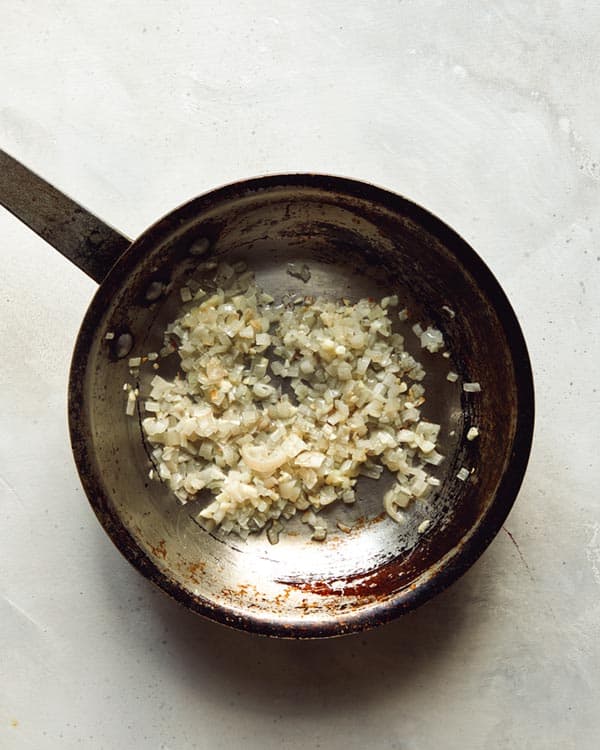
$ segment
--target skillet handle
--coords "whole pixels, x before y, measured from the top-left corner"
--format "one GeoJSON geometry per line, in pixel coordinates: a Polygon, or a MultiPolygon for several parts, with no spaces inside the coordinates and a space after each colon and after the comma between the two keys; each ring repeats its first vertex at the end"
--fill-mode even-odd
{"type": "Polygon", "coordinates": [[[13,214],[98,283],[102,281],[112,266],[132,242],[106,224],[0,149],[0,204],[13,214]]]}

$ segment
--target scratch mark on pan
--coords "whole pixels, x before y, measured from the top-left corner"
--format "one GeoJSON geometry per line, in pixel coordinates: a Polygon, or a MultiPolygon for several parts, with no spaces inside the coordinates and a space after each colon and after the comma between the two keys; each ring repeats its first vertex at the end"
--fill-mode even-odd
{"type": "Polygon", "coordinates": [[[519,556],[532,581],[534,581],[534,578],[530,568],[518,544],[510,531],[503,524],[502,528],[506,533],[510,539],[512,543],[516,549],[519,556]]]}
{"type": "Polygon", "coordinates": [[[221,538],[213,532],[208,532],[197,520],[197,519],[190,515],[189,517],[191,521],[204,531],[216,541],[234,550],[240,552],[244,552],[240,547],[236,546],[232,543],[221,538]]]}

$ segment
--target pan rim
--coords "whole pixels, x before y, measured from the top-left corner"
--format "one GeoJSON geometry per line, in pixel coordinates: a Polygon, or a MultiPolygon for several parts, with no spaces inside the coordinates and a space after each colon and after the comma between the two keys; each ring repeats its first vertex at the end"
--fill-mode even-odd
{"type": "Polygon", "coordinates": [[[471,567],[499,532],[515,501],[524,478],[532,446],[535,410],[533,372],[523,332],[511,304],[496,277],[470,244],[444,222],[426,209],[398,194],[364,181],[319,173],[281,173],[240,180],[206,192],[182,204],[152,224],[137,238],[117,261],[97,290],[85,314],[75,344],[70,368],[68,407],[71,444],[79,477],[93,511],[111,540],[128,561],[142,574],[182,605],[210,619],[238,629],[270,636],[298,638],[332,637],[373,628],[416,608],[447,588],[471,567]],[[442,242],[474,278],[480,290],[492,307],[505,335],[515,377],[517,409],[514,439],[500,483],[487,511],[465,541],[430,579],[413,589],[404,589],[385,601],[364,607],[344,616],[321,621],[299,620],[292,623],[262,614],[247,614],[193,595],[171,578],[149,558],[119,518],[103,488],[102,477],[96,475],[91,441],[86,438],[86,405],[82,374],[87,370],[89,350],[96,336],[98,318],[106,305],[107,281],[134,252],[141,249],[150,236],[167,231],[185,214],[239,198],[260,190],[306,187],[328,192],[332,190],[368,200],[390,210],[404,214],[442,242]]]}

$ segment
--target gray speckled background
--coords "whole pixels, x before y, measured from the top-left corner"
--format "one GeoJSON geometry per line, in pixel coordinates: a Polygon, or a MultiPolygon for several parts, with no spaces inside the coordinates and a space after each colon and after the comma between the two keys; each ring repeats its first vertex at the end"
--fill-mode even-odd
{"type": "Polygon", "coordinates": [[[504,530],[473,569],[450,590],[409,617],[371,633],[329,642],[274,642],[223,629],[181,611],[125,564],[102,531],[86,503],[72,461],[66,427],[67,371],[76,331],[95,286],[7,213],[0,210],[0,344],[0,745],[3,749],[104,748],[393,748],[397,750],[488,748],[594,750],[600,733],[600,464],[592,438],[599,422],[600,162],[600,8],[596,2],[397,2],[218,2],[28,0],[3,3],[0,31],[0,145],[127,234],[135,235],[158,216],[194,195],[228,181],[266,172],[315,170],[366,179],[407,195],[443,218],[472,243],[503,284],[522,322],[531,352],[537,385],[538,413],[535,444],[526,481],[504,530]]]}

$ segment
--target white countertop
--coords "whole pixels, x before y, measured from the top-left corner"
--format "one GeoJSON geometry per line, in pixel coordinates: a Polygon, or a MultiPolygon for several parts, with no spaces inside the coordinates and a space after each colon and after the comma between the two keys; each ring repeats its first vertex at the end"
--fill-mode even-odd
{"type": "Polygon", "coordinates": [[[0,746],[5,750],[69,748],[380,748],[404,750],[491,748],[596,750],[600,729],[600,463],[594,442],[600,418],[600,127],[599,5],[594,2],[420,2],[264,1],[96,3],[86,0],[4,2],[0,30],[0,146],[131,237],[187,198],[227,182],[267,172],[320,171],[365,179],[401,193],[432,210],[472,243],[502,283],[521,321],[531,352],[537,387],[536,437],[527,476],[507,525],[478,563],[451,589],[412,615],[367,634],[320,642],[273,641],[228,630],[181,610],[131,568],[111,544],[88,506],[72,460],[66,420],[67,372],[77,329],[96,286],[6,211],[0,209],[0,345],[0,746]]]}

